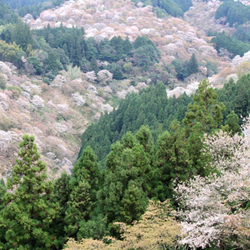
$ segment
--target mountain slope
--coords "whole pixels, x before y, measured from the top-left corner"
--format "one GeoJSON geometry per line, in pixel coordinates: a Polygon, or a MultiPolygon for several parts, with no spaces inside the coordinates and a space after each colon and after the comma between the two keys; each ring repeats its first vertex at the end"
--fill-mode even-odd
{"type": "MultiPolygon", "coordinates": [[[[47,163],[51,170],[51,175],[57,174],[65,169],[69,170],[74,163],[80,148],[80,135],[92,122],[96,122],[100,117],[102,112],[109,112],[117,105],[119,100],[125,97],[129,92],[138,92],[140,88],[145,88],[152,82],[149,73],[157,78],[158,74],[168,79],[169,88],[180,86],[184,87],[188,84],[198,87],[197,83],[206,77],[211,76],[218,71],[219,74],[210,79],[215,83],[224,83],[227,76],[234,74],[244,58],[232,61],[227,58],[219,57],[216,51],[210,42],[210,38],[198,26],[194,27],[181,18],[170,17],[163,19],[157,17],[151,6],[137,6],[130,0],[99,0],[95,1],[85,0],[69,1],[60,6],[50,10],[43,11],[35,21],[30,14],[23,19],[33,29],[40,29],[50,24],[51,27],[58,27],[62,24],[67,27],[85,27],[85,38],[93,37],[98,44],[105,38],[109,39],[115,36],[128,37],[132,42],[139,36],[148,36],[155,44],[161,53],[160,61],[151,68],[151,72],[143,71],[138,71],[136,67],[132,68],[134,77],[120,81],[112,80],[97,81],[96,77],[92,72],[82,73],[74,80],[70,80],[69,75],[63,70],[50,85],[44,84],[40,76],[27,76],[8,63],[0,63],[0,77],[6,86],[5,90],[0,90],[0,145],[2,146],[0,154],[1,159],[0,164],[2,175],[8,176],[14,163],[17,142],[21,139],[22,133],[31,133],[35,135],[43,156],[43,160],[47,163]],[[190,76],[183,82],[176,78],[177,74],[172,63],[175,59],[184,64],[186,60],[190,60],[193,53],[196,57],[199,65],[199,72],[190,76]]],[[[193,21],[198,12],[204,13],[207,7],[211,5],[210,1],[204,4],[200,10],[196,4],[187,12],[187,16],[194,11],[193,21]]],[[[186,90],[181,88],[173,94],[178,95],[186,90]]],[[[194,86],[188,90],[189,94],[195,91],[194,86]]],[[[105,72],[101,72],[100,77],[106,77],[105,72]]],[[[120,62],[123,68],[126,62],[120,62]]],[[[199,16],[198,23],[203,17],[199,16]]],[[[213,14],[217,8],[213,8],[213,14]]]]}
{"type": "Polygon", "coordinates": [[[137,36],[147,35],[155,43],[162,53],[162,63],[168,65],[176,58],[182,61],[189,59],[194,52],[203,67],[207,67],[207,61],[216,62],[220,61],[215,50],[209,43],[210,39],[203,35],[201,36],[195,29],[182,19],[169,16],[168,19],[157,18],[156,14],[152,10],[152,6],[138,7],[132,2],[128,0],[122,1],[110,1],[99,0],[94,2],[86,0],[79,0],[66,2],[62,7],[55,8],[54,10],[49,10],[42,12],[39,18],[35,20],[30,16],[25,16],[24,21],[28,23],[32,29],[41,29],[49,24],[53,27],[59,27],[61,23],[67,27],[77,26],[78,27],[84,27],[86,33],[85,37],[93,37],[98,43],[105,38],[110,38],[114,36],[120,36],[124,38],[128,37],[131,41],[135,40],[137,36]]]}

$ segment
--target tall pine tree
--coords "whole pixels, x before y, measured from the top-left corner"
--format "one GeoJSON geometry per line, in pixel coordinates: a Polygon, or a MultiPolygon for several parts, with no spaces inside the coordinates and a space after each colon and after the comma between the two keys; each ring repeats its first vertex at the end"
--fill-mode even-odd
{"type": "Polygon", "coordinates": [[[5,230],[4,239],[0,244],[3,249],[28,249],[26,250],[59,248],[60,243],[59,240],[53,232],[51,226],[57,215],[58,208],[56,204],[52,204],[51,200],[53,193],[53,185],[51,181],[47,181],[46,166],[40,159],[39,161],[40,156],[37,151],[37,147],[34,141],[34,136],[23,135],[23,140],[20,144],[20,150],[16,164],[13,169],[12,175],[7,182],[7,191],[3,197],[4,207],[0,213],[0,226],[5,230]]]}

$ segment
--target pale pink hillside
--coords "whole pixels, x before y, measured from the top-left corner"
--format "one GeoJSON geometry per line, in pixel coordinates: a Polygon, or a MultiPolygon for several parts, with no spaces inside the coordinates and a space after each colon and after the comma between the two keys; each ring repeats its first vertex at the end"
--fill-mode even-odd
{"type": "Polygon", "coordinates": [[[6,86],[5,90],[0,89],[0,177],[5,177],[11,174],[11,170],[17,156],[18,147],[17,149],[18,142],[22,139],[22,135],[26,133],[35,135],[39,151],[42,155],[42,159],[48,166],[51,177],[58,175],[63,171],[70,171],[76,160],[81,144],[81,135],[90,123],[95,122],[99,119],[102,113],[112,111],[115,104],[119,98],[124,98],[130,92],[138,92],[140,89],[148,86],[142,82],[137,84],[136,88],[129,85],[131,81],[125,80],[118,83],[112,80],[112,74],[106,70],[102,70],[98,72],[97,77],[91,72],[84,74],[80,72],[79,77],[71,81],[68,76],[69,72],[61,71],[50,85],[45,84],[38,76],[29,77],[25,75],[18,75],[14,65],[0,61],[0,81],[5,82],[6,86]]]}
{"type": "Polygon", "coordinates": [[[233,34],[232,33],[235,29],[228,26],[229,25],[225,23],[226,18],[221,18],[217,20],[215,18],[215,13],[218,8],[223,2],[222,2],[218,0],[211,0],[207,2],[199,1],[193,1],[193,5],[185,14],[184,18],[188,23],[194,27],[200,32],[204,34],[209,31],[214,32],[220,32],[224,31],[229,34],[233,34]]]}
{"type": "MultiPolygon", "coordinates": [[[[112,74],[105,70],[98,71],[97,77],[93,72],[81,73],[75,78],[70,76],[69,72],[62,71],[49,86],[36,76],[31,77],[18,75],[13,65],[0,61],[0,77],[6,81],[6,90],[0,90],[0,176],[6,177],[11,174],[11,170],[16,158],[17,146],[24,133],[34,134],[43,160],[47,163],[51,177],[59,174],[64,170],[69,171],[76,160],[81,144],[80,137],[89,124],[98,120],[103,112],[109,112],[118,104],[117,100],[125,97],[129,92],[137,92],[141,89],[147,87],[150,81],[133,72],[137,77],[137,87],[130,86],[130,80],[116,81],[112,79],[112,74]]],[[[228,27],[217,23],[212,17],[220,3],[219,1],[198,2],[188,11],[184,19],[170,17],[166,19],[159,19],[149,6],[145,7],[137,6],[129,0],[78,0],[66,2],[60,7],[42,12],[38,20],[34,20],[30,14],[23,19],[34,29],[41,29],[49,24],[53,27],[58,27],[61,23],[68,27],[84,27],[87,37],[94,37],[99,43],[102,39],[117,36],[128,37],[132,42],[137,36],[148,35],[160,50],[162,55],[161,62],[154,67],[161,72],[163,63],[167,66],[176,58],[182,61],[189,60],[194,52],[200,64],[199,73],[188,77],[184,83],[178,82],[173,75],[170,79],[177,88],[170,94],[177,96],[184,92],[190,94],[194,92],[201,80],[207,76],[207,63],[209,62],[217,68],[218,74],[208,79],[215,85],[220,86],[230,77],[236,78],[250,70],[250,63],[246,63],[250,57],[248,53],[242,58],[237,57],[232,60],[225,56],[219,57],[202,28],[224,29],[228,32],[232,31],[228,27]]]]}
{"type": "MultiPolygon", "coordinates": [[[[203,65],[204,68],[199,71],[206,78],[206,65],[208,61],[217,64],[223,60],[218,57],[216,51],[209,42],[209,40],[203,33],[199,32],[185,21],[179,18],[170,17],[167,19],[162,19],[158,18],[150,6],[142,7],[137,7],[134,3],[129,0],[98,0],[94,1],[88,0],[79,0],[75,1],[69,1],[54,10],[47,10],[43,12],[37,20],[33,20],[30,14],[23,19],[30,25],[32,29],[40,29],[48,25],[49,22],[52,27],[58,27],[61,23],[68,27],[76,26],[79,27],[84,27],[86,33],[85,37],[94,37],[97,41],[101,41],[102,39],[120,35],[124,38],[128,36],[132,42],[137,36],[148,35],[156,44],[162,53],[162,57],[161,61],[165,62],[168,66],[176,57],[182,61],[189,59],[194,52],[198,59],[203,65]]],[[[198,21],[203,17],[199,17],[198,21]]]]}
{"type": "MultiPolygon", "coordinates": [[[[11,167],[15,162],[18,142],[20,141],[24,133],[34,134],[36,138],[36,142],[43,159],[47,164],[52,175],[63,170],[69,171],[76,159],[81,143],[79,138],[90,122],[96,121],[100,116],[101,112],[110,112],[112,108],[98,92],[99,88],[84,80],[85,76],[72,81],[62,74],[57,76],[50,86],[44,83],[39,79],[35,77],[29,78],[25,75],[21,76],[17,76],[14,66],[0,61],[0,71],[1,79],[5,79],[6,85],[6,90],[0,89],[0,175],[7,176],[11,171],[11,167]]],[[[104,87],[102,91],[106,98],[111,96],[104,87]]]]}

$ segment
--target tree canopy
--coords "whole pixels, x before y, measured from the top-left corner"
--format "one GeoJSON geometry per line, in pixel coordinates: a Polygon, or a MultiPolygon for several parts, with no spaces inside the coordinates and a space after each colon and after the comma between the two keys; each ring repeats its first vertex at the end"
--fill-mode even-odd
{"type": "Polygon", "coordinates": [[[46,165],[39,159],[40,155],[37,151],[37,147],[34,141],[34,136],[23,135],[23,141],[19,144],[20,152],[18,152],[18,158],[12,172],[12,176],[8,179],[7,186],[7,190],[2,199],[3,199],[4,208],[0,211],[0,224],[4,231],[0,243],[3,249],[12,249],[12,247],[20,249],[33,249],[50,248],[59,245],[58,239],[52,229],[53,222],[57,215],[57,205],[50,202],[53,194],[53,186],[52,182],[47,180],[46,165]]]}

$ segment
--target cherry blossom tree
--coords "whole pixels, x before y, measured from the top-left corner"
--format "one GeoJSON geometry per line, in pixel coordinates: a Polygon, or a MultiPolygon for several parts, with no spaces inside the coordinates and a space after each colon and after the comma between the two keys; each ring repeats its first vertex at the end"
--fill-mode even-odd
{"type": "MultiPolygon", "coordinates": [[[[210,152],[211,158],[210,164],[218,170],[209,176],[205,177],[196,176],[187,183],[182,183],[178,184],[175,190],[177,199],[180,207],[178,214],[182,221],[182,238],[179,242],[184,245],[188,245],[192,248],[202,247],[202,249],[208,246],[217,246],[219,249],[228,244],[241,249],[250,249],[250,213],[247,209],[250,198],[250,137],[247,132],[244,136],[235,135],[231,137],[226,133],[221,131],[214,135],[207,137],[205,142],[206,150],[204,153],[210,152]]],[[[249,123],[243,131],[248,131],[249,123]]]]}

